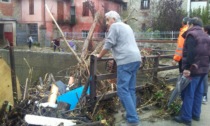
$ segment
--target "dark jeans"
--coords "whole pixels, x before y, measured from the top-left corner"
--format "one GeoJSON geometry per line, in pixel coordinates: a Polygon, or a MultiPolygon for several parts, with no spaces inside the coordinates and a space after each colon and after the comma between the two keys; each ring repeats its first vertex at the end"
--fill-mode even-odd
{"type": "Polygon", "coordinates": [[[203,93],[203,89],[204,85],[203,83],[203,79],[205,75],[199,75],[201,76],[191,77],[192,79],[191,83],[182,91],[182,98],[183,102],[181,110],[181,118],[186,121],[191,121],[193,115],[195,117],[200,117],[201,112],[201,108],[203,93]]]}
{"type": "Polygon", "coordinates": [[[54,46],[54,53],[56,50],[57,47],[60,53],[60,47],[55,45],[54,46]]]}
{"type": "Polygon", "coordinates": [[[31,49],[32,43],[33,42],[30,42],[28,43],[29,49],[31,49]]]}

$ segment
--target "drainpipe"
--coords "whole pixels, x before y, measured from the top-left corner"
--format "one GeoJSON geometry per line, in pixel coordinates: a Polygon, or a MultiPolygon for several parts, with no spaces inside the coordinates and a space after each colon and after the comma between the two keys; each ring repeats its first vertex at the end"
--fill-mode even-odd
{"type": "Polygon", "coordinates": [[[46,28],[46,16],[45,11],[46,13],[45,8],[46,1],[44,0],[44,25],[46,28]]]}
{"type": "Polygon", "coordinates": [[[187,7],[188,17],[190,17],[191,11],[191,0],[188,0],[187,3],[188,6],[187,7]]]}

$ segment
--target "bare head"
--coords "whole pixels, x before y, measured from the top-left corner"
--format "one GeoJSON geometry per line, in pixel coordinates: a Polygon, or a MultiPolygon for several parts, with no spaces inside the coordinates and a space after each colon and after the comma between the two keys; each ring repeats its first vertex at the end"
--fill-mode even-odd
{"type": "Polygon", "coordinates": [[[203,27],[203,23],[201,19],[197,17],[194,17],[189,20],[189,24],[190,28],[194,26],[196,26],[203,27]]]}
{"type": "Polygon", "coordinates": [[[205,27],[204,25],[204,30],[209,36],[210,34],[210,25],[206,25],[205,27]]]}
{"type": "Polygon", "coordinates": [[[106,20],[106,24],[109,28],[111,25],[112,24],[116,22],[120,22],[121,20],[120,15],[115,11],[110,11],[105,14],[106,20]]]}
{"type": "Polygon", "coordinates": [[[189,17],[184,17],[182,21],[182,25],[187,25],[190,19],[189,17]]]}

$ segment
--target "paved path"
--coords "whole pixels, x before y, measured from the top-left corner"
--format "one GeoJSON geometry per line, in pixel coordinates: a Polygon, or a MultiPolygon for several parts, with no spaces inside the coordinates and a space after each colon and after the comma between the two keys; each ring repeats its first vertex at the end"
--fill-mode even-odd
{"type": "MultiPolygon", "coordinates": [[[[210,126],[210,102],[208,102],[208,103],[204,105],[203,103],[202,107],[202,111],[200,121],[192,121],[192,126],[210,126]]],[[[172,120],[162,120],[158,119],[160,120],[155,120],[155,122],[143,121],[141,122],[141,126],[184,126],[186,125],[175,122],[172,120]]],[[[115,126],[119,126],[120,123],[124,121],[122,118],[120,113],[115,115],[119,117],[117,119],[115,125],[115,126]]],[[[151,115],[151,112],[145,112],[144,114],[140,114],[140,118],[144,118],[150,113],[151,115]]],[[[209,88],[208,97],[210,97],[210,86],[209,88]]],[[[210,100],[209,98],[208,100],[210,100]]]]}

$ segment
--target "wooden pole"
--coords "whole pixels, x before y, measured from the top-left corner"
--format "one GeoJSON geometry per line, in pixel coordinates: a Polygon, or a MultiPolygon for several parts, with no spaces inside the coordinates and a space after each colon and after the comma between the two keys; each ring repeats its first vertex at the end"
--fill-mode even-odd
{"type": "Polygon", "coordinates": [[[56,21],[49,9],[47,4],[45,4],[45,6],[47,10],[47,11],[54,22],[61,34],[65,42],[69,48],[70,50],[75,56],[79,63],[83,62],[82,61],[78,56],[77,54],[71,47],[67,41],[62,31],[56,21]]]}
{"type": "Polygon", "coordinates": [[[94,21],[89,31],[87,38],[85,40],[82,51],[81,58],[86,59],[86,57],[88,54],[88,46],[90,42],[90,41],[92,38],[96,25],[98,21],[99,16],[99,12],[98,11],[95,15],[94,21]]]}
{"type": "Polygon", "coordinates": [[[13,46],[11,46],[9,47],[10,59],[11,73],[12,87],[13,95],[14,105],[16,105],[18,99],[17,86],[16,80],[15,65],[14,50],[13,46]]]}

